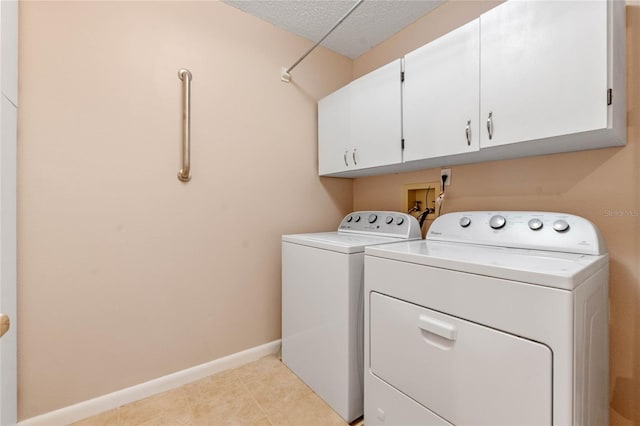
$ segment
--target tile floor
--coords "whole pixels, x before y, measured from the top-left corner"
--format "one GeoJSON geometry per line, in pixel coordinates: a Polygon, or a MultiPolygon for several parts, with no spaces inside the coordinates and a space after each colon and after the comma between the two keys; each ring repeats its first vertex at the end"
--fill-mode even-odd
{"type": "Polygon", "coordinates": [[[173,390],[125,405],[73,424],[73,426],[139,426],[228,425],[274,425],[343,426],[348,425],[340,417],[274,356],[269,356],[249,364],[213,375],[173,390]]]}

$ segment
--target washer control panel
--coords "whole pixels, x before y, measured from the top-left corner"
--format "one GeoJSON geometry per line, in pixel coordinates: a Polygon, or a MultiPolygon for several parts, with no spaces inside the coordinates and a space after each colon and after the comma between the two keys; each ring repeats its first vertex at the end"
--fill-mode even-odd
{"type": "Polygon", "coordinates": [[[416,218],[408,214],[398,212],[382,211],[360,211],[348,214],[341,222],[338,229],[339,232],[344,232],[385,236],[401,238],[421,238],[421,230],[416,218]]]}
{"type": "Polygon", "coordinates": [[[569,214],[546,212],[533,212],[513,211],[497,212],[477,211],[469,212],[450,213],[438,217],[431,226],[427,234],[427,240],[447,241],[507,247],[545,250],[598,255],[608,252],[598,229],[589,221],[581,217],[569,214]]]}

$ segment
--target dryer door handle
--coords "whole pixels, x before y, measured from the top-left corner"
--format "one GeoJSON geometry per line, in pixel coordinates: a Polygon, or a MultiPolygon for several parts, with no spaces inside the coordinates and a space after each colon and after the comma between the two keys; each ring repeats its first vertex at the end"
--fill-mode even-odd
{"type": "Polygon", "coordinates": [[[419,318],[418,327],[422,330],[442,337],[448,340],[455,341],[457,338],[457,331],[455,326],[451,324],[429,317],[425,315],[420,315],[419,318]]]}

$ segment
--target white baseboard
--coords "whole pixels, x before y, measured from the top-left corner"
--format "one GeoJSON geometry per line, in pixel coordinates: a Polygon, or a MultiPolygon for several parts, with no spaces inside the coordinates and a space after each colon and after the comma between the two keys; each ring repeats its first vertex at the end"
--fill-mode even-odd
{"type": "Polygon", "coordinates": [[[34,417],[19,422],[17,426],[64,426],[118,407],[153,395],[162,392],[173,389],[216,373],[243,365],[256,360],[264,356],[277,353],[281,344],[281,340],[278,340],[255,347],[190,368],[155,379],[127,388],[34,417]]]}

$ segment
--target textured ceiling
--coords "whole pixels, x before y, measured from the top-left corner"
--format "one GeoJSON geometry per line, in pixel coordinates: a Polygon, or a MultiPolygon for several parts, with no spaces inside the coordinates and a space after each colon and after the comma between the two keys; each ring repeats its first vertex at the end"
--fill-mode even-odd
{"type": "MultiPolygon", "coordinates": [[[[324,46],[345,56],[354,59],[415,21],[445,1],[443,0],[366,0],[321,44],[324,46]]],[[[286,30],[316,42],[356,3],[351,0],[223,0],[228,4],[286,30]]]]}

